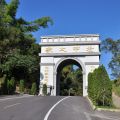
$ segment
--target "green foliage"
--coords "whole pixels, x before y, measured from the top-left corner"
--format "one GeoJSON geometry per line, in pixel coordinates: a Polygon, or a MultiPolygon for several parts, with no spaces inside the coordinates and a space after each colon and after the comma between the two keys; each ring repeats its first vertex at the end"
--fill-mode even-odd
{"type": "Polygon", "coordinates": [[[105,71],[105,67],[103,65],[101,66],[97,69],[95,69],[93,73],[89,73],[88,78],[88,94],[89,96],[92,100],[95,105],[100,106],[111,106],[112,104],[112,85],[106,70],[105,71]]]}
{"type": "Polygon", "coordinates": [[[33,84],[32,82],[31,93],[33,95],[35,95],[37,91],[37,86],[35,82],[33,84]]]}
{"type": "Polygon", "coordinates": [[[118,80],[114,80],[112,83],[113,88],[113,92],[118,96],[120,97],[120,79],[116,79],[118,80]]]}
{"type": "Polygon", "coordinates": [[[0,93],[1,95],[6,94],[14,94],[16,89],[15,79],[13,78],[10,79],[5,76],[7,75],[5,75],[1,78],[0,79],[1,83],[0,88],[0,93]]]}
{"type": "Polygon", "coordinates": [[[110,38],[107,39],[102,42],[102,50],[106,51],[104,52],[108,52],[112,53],[112,58],[109,64],[109,68],[110,67],[112,71],[112,75],[116,78],[119,79],[120,77],[120,39],[116,40],[114,40],[110,38]]]}
{"type": "Polygon", "coordinates": [[[78,68],[75,70],[73,69],[73,65],[68,65],[64,67],[61,72],[60,81],[60,95],[66,96],[69,95],[69,94],[73,96],[77,96],[82,95],[83,91],[82,86],[83,86],[82,73],[80,68],[78,68]]]}
{"type": "Polygon", "coordinates": [[[15,79],[13,77],[11,80],[7,80],[7,86],[8,94],[14,94],[16,88],[15,83],[15,79]]]}
{"type": "Polygon", "coordinates": [[[20,80],[19,89],[20,89],[20,93],[24,93],[25,85],[25,84],[24,80],[20,80]]]}
{"type": "Polygon", "coordinates": [[[42,92],[45,97],[47,94],[47,85],[45,84],[43,84],[43,87],[42,92]]]}
{"type": "MultiPolygon", "coordinates": [[[[53,24],[53,23],[50,17],[45,17],[39,18],[35,20],[31,21],[27,21],[21,17],[21,18],[16,17],[17,12],[20,2],[19,4],[19,0],[12,0],[10,1],[12,2],[8,3],[4,0],[0,0],[0,77],[2,74],[6,74],[8,78],[10,78],[14,77],[17,83],[20,79],[24,79],[26,83],[31,83],[39,80],[40,73],[39,72],[39,58],[38,54],[40,51],[40,47],[36,42],[35,38],[33,37],[32,33],[37,31],[42,28],[47,28],[49,24],[53,24]]],[[[3,86],[8,86],[4,84],[3,86]]]]}
{"type": "Polygon", "coordinates": [[[116,95],[120,97],[120,86],[113,85],[113,91],[116,95]]]}
{"type": "Polygon", "coordinates": [[[1,80],[3,80],[1,84],[1,95],[6,94],[8,94],[7,85],[7,80],[6,76],[2,78],[4,79],[1,80]]]}

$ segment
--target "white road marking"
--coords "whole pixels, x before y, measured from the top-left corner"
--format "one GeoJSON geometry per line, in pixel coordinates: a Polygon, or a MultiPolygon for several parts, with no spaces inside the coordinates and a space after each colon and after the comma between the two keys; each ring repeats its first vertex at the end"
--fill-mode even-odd
{"type": "Polygon", "coordinates": [[[62,99],[52,106],[52,107],[47,113],[45,116],[44,120],[48,120],[48,118],[53,109],[61,102],[66,99],[70,97],[69,95],[68,97],[66,97],[62,99]]]}
{"type": "Polygon", "coordinates": [[[15,103],[17,104],[8,105],[3,108],[5,109],[16,106],[17,105],[22,104],[20,103],[15,103]]]}
{"type": "Polygon", "coordinates": [[[0,103],[1,102],[8,100],[21,98],[31,97],[33,95],[29,95],[27,96],[15,97],[8,98],[0,99],[0,103]]]}

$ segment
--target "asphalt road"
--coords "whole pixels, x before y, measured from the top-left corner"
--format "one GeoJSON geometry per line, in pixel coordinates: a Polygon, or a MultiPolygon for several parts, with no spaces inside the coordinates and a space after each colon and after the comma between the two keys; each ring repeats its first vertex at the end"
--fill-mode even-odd
{"type": "Polygon", "coordinates": [[[85,98],[81,97],[61,97],[63,96],[51,97],[33,96],[26,96],[22,97],[18,97],[20,98],[13,97],[9,99],[10,98],[0,98],[0,120],[120,120],[120,113],[108,112],[103,112],[93,111],[88,102],[85,98]]]}

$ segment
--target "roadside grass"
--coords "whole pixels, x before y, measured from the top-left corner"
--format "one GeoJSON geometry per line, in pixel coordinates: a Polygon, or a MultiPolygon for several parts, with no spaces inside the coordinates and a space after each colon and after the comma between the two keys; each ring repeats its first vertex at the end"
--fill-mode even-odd
{"type": "Polygon", "coordinates": [[[98,106],[94,104],[90,98],[90,97],[87,96],[86,98],[87,98],[93,110],[100,110],[101,112],[101,110],[105,111],[103,110],[108,111],[115,111],[113,112],[118,111],[120,112],[120,108],[118,108],[113,104],[110,106],[98,106]]]}
{"type": "Polygon", "coordinates": [[[107,109],[118,109],[113,105],[109,106],[96,106],[96,108],[100,108],[107,109]]]}

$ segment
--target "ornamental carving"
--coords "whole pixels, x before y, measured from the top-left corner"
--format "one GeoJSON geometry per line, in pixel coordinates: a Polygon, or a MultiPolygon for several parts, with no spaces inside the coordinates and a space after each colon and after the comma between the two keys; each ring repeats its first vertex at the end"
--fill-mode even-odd
{"type": "Polygon", "coordinates": [[[52,48],[51,47],[47,47],[45,50],[47,54],[48,53],[52,52],[52,48]]]}
{"type": "Polygon", "coordinates": [[[73,51],[76,52],[77,52],[81,49],[80,48],[79,46],[75,46],[74,48],[73,46],[73,51]]]}
{"type": "Polygon", "coordinates": [[[44,70],[45,76],[44,82],[45,81],[47,84],[48,80],[48,70],[49,72],[48,67],[45,67],[45,72],[44,70]]]}
{"type": "Polygon", "coordinates": [[[86,49],[87,52],[93,52],[94,48],[92,46],[88,46],[86,49]]]}
{"type": "Polygon", "coordinates": [[[66,48],[59,48],[59,51],[62,52],[66,52],[66,48]]]}

